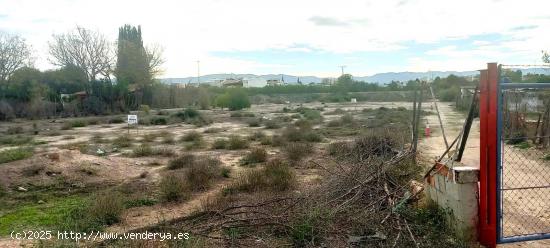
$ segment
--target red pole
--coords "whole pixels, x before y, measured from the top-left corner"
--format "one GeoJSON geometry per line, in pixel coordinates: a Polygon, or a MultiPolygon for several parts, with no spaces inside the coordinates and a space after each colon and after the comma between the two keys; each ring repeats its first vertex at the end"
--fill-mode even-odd
{"type": "Polygon", "coordinates": [[[496,63],[489,63],[487,70],[480,70],[480,103],[479,107],[480,117],[480,169],[479,224],[479,239],[480,243],[488,247],[496,247],[497,235],[497,202],[496,198],[497,194],[497,131],[498,123],[497,119],[498,103],[498,69],[496,63]]]}

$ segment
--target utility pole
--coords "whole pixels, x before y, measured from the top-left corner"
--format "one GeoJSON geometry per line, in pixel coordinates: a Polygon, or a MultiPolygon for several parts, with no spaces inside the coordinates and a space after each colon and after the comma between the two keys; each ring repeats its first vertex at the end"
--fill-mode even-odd
{"type": "Polygon", "coordinates": [[[200,60],[197,60],[197,77],[198,85],[200,85],[200,60]]]}
{"type": "Polygon", "coordinates": [[[338,66],[342,69],[341,70],[342,75],[344,75],[344,68],[347,66],[343,65],[340,65],[342,66],[338,66]]]}

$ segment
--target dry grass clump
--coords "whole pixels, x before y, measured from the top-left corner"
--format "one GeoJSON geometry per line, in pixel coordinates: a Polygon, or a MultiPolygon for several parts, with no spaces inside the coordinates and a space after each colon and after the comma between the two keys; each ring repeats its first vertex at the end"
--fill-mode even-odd
{"type": "Polygon", "coordinates": [[[320,142],[324,139],[323,138],[317,131],[306,127],[302,128],[297,128],[293,126],[287,126],[283,131],[282,135],[285,139],[286,141],[293,142],[320,142]]]}
{"type": "Polygon", "coordinates": [[[263,148],[253,148],[250,152],[245,155],[240,161],[241,165],[248,165],[252,164],[261,163],[267,161],[267,157],[268,155],[265,149],[263,148]]]}
{"type": "Polygon", "coordinates": [[[249,136],[249,140],[254,141],[259,141],[266,137],[266,134],[264,132],[260,131],[257,131],[253,133],[249,136]]]}
{"type": "Polygon", "coordinates": [[[230,137],[228,141],[227,148],[227,149],[232,150],[246,149],[249,145],[249,141],[237,135],[233,135],[231,136],[230,137]]]}
{"type": "Polygon", "coordinates": [[[169,161],[167,169],[172,170],[184,168],[188,168],[192,166],[195,162],[196,160],[196,156],[192,154],[183,154],[176,158],[169,161]]]}
{"type": "Polygon", "coordinates": [[[282,149],[284,153],[288,159],[294,161],[298,161],[309,155],[313,153],[313,147],[312,145],[308,143],[296,142],[289,142],[284,145],[282,149]]]}
{"type": "Polygon", "coordinates": [[[190,190],[188,186],[185,182],[185,178],[183,174],[178,172],[179,173],[169,173],[164,175],[161,179],[159,186],[160,193],[163,200],[169,202],[173,202],[185,200],[190,197],[190,190]]]}
{"type": "Polygon", "coordinates": [[[140,146],[136,147],[132,150],[132,156],[135,157],[157,156],[166,156],[168,157],[173,156],[176,154],[174,150],[169,148],[163,147],[157,148],[153,148],[148,144],[141,144],[140,146]]]}
{"type": "Polygon", "coordinates": [[[133,145],[132,144],[133,140],[131,136],[127,135],[121,135],[114,139],[112,144],[116,147],[121,148],[129,147],[133,145]]]}
{"type": "Polygon", "coordinates": [[[118,223],[121,219],[121,215],[124,208],[124,201],[122,196],[118,193],[111,191],[106,193],[95,196],[89,209],[88,213],[101,223],[107,225],[118,223]]]}
{"type": "Polygon", "coordinates": [[[214,141],[212,144],[212,149],[226,149],[229,142],[228,139],[223,138],[219,138],[215,140],[214,141]]]}
{"type": "Polygon", "coordinates": [[[266,129],[276,129],[281,128],[281,125],[279,121],[275,120],[271,119],[273,120],[266,120],[264,124],[266,129]]]}
{"type": "Polygon", "coordinates": [[[194,163],[190,167],[185,173],[185,178],[189,188],[194,191],[198,191],[207,190],[211,185],[215,179],[221,177],[222,175],[220,166],[221,162],[217,159],[209,157],[203,157],[199,159],[195,159],[194,163]]]}
{"type": "Polygon", "coordinates": [[[202,141],[202,134],[196,131],[192,131],[190,132],[185,134],[181,139],[181,141],[188,142],[193,142],[202,141]]]}
{"type": "Polygon", "coordinates": [[[230,193],[238,191],[243,192],[270,191],[285,191],[290,189],[295,186],[296,180],[294,172],[291,169],[283,160],[274,159],[269,161],[263,168],[249,171],[242,175],[240,177],[236,182],[224,190],[226,193],[230,193]]]}

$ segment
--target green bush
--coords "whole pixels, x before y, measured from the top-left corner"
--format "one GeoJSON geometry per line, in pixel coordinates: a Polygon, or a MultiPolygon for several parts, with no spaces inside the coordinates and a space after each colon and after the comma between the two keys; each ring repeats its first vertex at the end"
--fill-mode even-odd
{"type": "Polygon", "coordinates": [[[33,141],[33,137],[29,136],[17,135],[9,135],[5,136],[0,136],[0,144],[5,145],[22,145],[30,143],[33,141]]]}
{"type": "Polygon", "coordinates": [[[168,123],[168,121],[166,117],[162,116],[153,116],[151,119],[151,124],[156,125],[167,125],[168,123]]]}
{"type": "Polygon", "coordinates": [[[70,123],[73,128],[83,127],[87,126],[87,122],[83,120],[75,120],[71,122],[70,123]]]}
{"type": "Polygon", "coordinates": [[[24,130],[21,126],[17,126],[13,127],[9,127],[6,132],[8,134],[21,134],[25,131],[24,130]]]}
{"type": "Polygon", "coordinates": [[[263,139],[267,135],[263,132],[261,131],[257,131],[255,132],[251,135],[249,136],[249,140],[254,141],[259,141],[263,139]]]}
{"type": "Polygon", "coordinates": [[[232,111],[239,110],[250,107],[250,101],[248,96],[244,89],[237,88],[233,89],[229,89],[223,94],[218,96],[215,101],[216,106],[223,108],[227,108],[232,111]]]}
{"type": "Polygon", "coordinates": [[[241,165],[248,165],[252,164],[261,163],[267,161],[267,157],[268,155],[265,149],[261,148],[254,148],[241,159],[241,165]]]}
{"type": "Polygon", "coordinates": [[[25,159],[32,156],[33,152],[31,148],[16,148],[12,149],[9,149],[0,151],[0,164],[14,161],[19,160],[25,159]]]}
{"type": "Polygon", "coordinates": [[[190,190],[188,186],[185,182],[185,178],[182,174],[176,173],[170,173],[164,175],[161,180],[159,184],[160,194],[161,192],[161,197],[164,201],[171,202],[179,201],[188,199],[190,195],[190,190]]]}
{"type": "Polygon", "coordinates": [[[233,135],[231,136],[230,136],[227,147],[227,149],[234,150],[244,149],[248,147],[248,141],[237,135],[233,135]]]}
{"type": "Polygon", "coordinates": [[[340,119],[342,123],[348,125],[354,123],[354,119],[352,115],[348,113],[349,114],[344,114],[340,119]]]}
{"type": "Polygon", "coordinates": [[[109,121],[110,124],[120,124],[125,122],[125,120],[121,117],[112,117],[109,121]]]}

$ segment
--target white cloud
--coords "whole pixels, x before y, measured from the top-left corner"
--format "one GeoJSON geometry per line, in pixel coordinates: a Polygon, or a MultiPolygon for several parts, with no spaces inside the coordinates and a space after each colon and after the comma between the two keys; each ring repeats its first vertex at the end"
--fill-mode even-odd
{"type": "MultiPolygon", "coordinates": [[[[544,0],[504,1],[480,0],[446,1],[435,0],[413,1],[378,1],[352,0],[348,1],[290,0],[265,1],[243,0],[189,0],[185,1],[167,0],[145,1],[126,0],[108,1],[63,0],[43,1],[0,0],[0,29],[21,34],[33,44],[38,56],[37,65],[42,68],[52,67],[47,61],[47,43],[53,33],[63,32],[77,25],[100,30],[114,41],[117,36],[118,27],[126,23],[142,25],[145,43],[159,43],[165,48],[166,76],[196,75],[196,60],[201,59],[204,73],[213,73],[235,71],[253,72],[271,67],[292,70],[286,66],[259,61],[230,60],[211,56],[213,51],[251,51],[278,48],[301,49],[319,49],[334,53],[351,53],[359,51],[387,51],[404,50],[403,42],[410,41],[436,45],[442,40],[483,34],[500,33],[509,36],[511,40],[492,46],[478,42],[479,49],[470,51],[444,50],[434,50],[433,52],[453,59],[437,61],[443,63],[447,69],[469,63],[477,63],[475,56],[483,55],[480,59],[486,60],[492,56],[506,58],[519,62],[539,54],[541,49],[550,48],[550,36],[546,34],[550,24],[548,11],[550,2],[544,0]],[[508,51],[516,58],[501,54],[508,51]],[[293,44],[304,44],[304,47],[293,47],[293,44]]],[[[432,66],[424,59],[416,60],[415,69],[420,65],[432,66]]]]}

